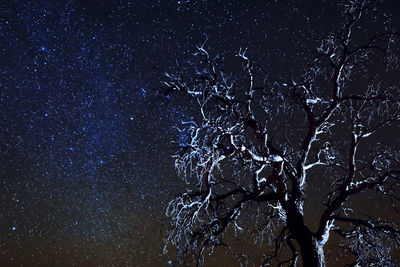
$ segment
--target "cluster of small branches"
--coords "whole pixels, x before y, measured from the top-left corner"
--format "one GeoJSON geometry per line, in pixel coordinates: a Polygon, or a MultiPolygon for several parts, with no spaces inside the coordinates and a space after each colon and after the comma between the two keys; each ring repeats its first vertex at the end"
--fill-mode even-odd
{"type": "Polygon", "coordinates": [[[344,257],[351,255],[355,260],[347,265],[352,266],[368,266],[372,264],[380,266],[397,266],[396,262],[390,257],[391,253],[392,244],[400,245],[399,230],[390,223],[370,220],[352,219],[352,218],[336,216],[335,220],[339,222],[345,222],[350,224],[351,228],[350,230],[345,230],[342,228],[337,227],[332,230],[344,239],[337,246],[344,251],[344,257]]]}
{"type": "Polygon", "coordinates": [[[399,126],[400,116],[400,90],[395,81],[390,79],[390,71],[399,70],[395,45],[400,34],[392,30],[385,29],[360,41],[353,38],[353,31],[363,17],[376,11],[375,1],[349,0],[343,12],[343,24],[339,31],[323,38],[313,57],[308,59],[309,65],[297,79],[270,82],[260,79],[252,62],[244,50],[240,49],[236,56],[242,61],[242,71],[235,78],[245,75],[244,80],[234,79],[225,73],[220,58],[213,58],[203,45],[198,47],[188,70],[176,74],[166,73],[164,84],[168,94],[174,91],[190,96],[199,107],[199,119],[182,123],[188,138],[175,156],[175,167],[191,189],[173,199],[167,209],[167,215],[170,219],[171,227],[167,240],[177,248],[179,258],[189,255],[195,255],[200,266],[205,252],[208,248],[210,253],[218,246],[225,247],[237,259],[246,261],[246,256],[235,251],[225,240],[225,234],[232,232],[237,235],[244,231],[251,232],[256,240],[268,239],[275,252],[264,256],[264,265],[278,258],[283,248],[292,253],[292,258],[280,262],[295,265],[301,253],[304,264],[308,254],[323,266],[324,258],[323,247],[332,231],[344,239],[338,246],[356,258],[355,264],[392,264],[390,257],[392,248],[399,245],[399,231],[395,224],[352,217],[348,200],[355,195],[371,191],[390,201],[395,212],[399,206],[399,199],[396,194],[400,184],[400,167],[399,148],[385,144],[385,140],[378,140],[392,127],[399,126]],[[332,187],[327,193],[322,213],[318,219],[317,231],[312,232],[304,222],[304,211],[305,191],[307,184],[317,180],[332,187]],[[257,214],[251,224],[242,219],[241,213],[253,206],[257,206],[257,214]],[[307,252],[307,245],[313,246],[315,251],[307,252]],[[382,67],[376,73],[375,67],[382,67]]]}

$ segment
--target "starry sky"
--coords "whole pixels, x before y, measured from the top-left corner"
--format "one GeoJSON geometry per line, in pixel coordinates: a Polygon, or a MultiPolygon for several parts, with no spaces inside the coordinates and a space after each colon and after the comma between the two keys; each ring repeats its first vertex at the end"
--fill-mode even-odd
{"type": "MultiPolygon", "coordinates": [[[[289,78],[305,64],[301,56],[317,47],[320,36],[337,27],[340,17],[337,1],[268,0],[237,1],[181,0],[142,1],[68,0],[6,0],[0,2],[0,266],[68,266],[75,265],[96,266],[100,264],[107,266],[166,266],[175,264],[173,253],[162,255],[163,239],[166,228],[165,207],[172,196],[185,188],[174,169],[172,155],[183,136],[174,127],[194,116],[194,108],[186,106],[178,99],[165,97],[159,88],[164,71],[174,71],[191,57],[197,45],[203,44],[214,55],[226,56],[228,73],[238,69],[232,56],[242,48],[247,48],[249,55],[271,78],[289,78]]],[[[393,0],[387,0],[381,4],[384,11],[399,19],[400,5],[393,0]]]]}

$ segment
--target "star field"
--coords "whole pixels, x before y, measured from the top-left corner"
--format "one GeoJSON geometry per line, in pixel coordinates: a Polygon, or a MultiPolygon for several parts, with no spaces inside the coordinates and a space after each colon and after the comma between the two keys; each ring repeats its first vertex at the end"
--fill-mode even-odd
{"type": "MultiPolygon", "coordinates": [[[[292,76],[286,71],[289,65],[305,63],[293,59],[305,51],[314,49],[317,37],[328,30],[338,19],[331,3],[314,4],[308,1],[234,1],[58,1],[42,0],[36,1],[9,0],[0,2],[0,266],[98,266],[172,266],[175,260],[173,252],[162,256],[163,238],[165,234],[165,208],[171,197],[186,187],[176,175],[171,155],[186,137],[181,123],[194,116],[192,107],[185,107],[172,98],[165,97],[159,89],[164,71],[178,69],[191,57],[197,45],[205,44],[213,54],[233,55],[241,48],[248,48],[248,56],[255,59],[261,68],[271,78],[292,76]]],[[[235,60],[227,57],[227,68],[233,73],[235,60]]],[[[385,8],[394,12],[392,0],[385,8]]]]}

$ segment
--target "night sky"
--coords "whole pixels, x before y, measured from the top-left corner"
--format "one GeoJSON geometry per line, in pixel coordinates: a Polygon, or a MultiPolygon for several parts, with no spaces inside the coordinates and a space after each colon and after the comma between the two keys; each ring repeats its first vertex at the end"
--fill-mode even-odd
{"type": "MultiPolygon", "coordinates": [[[[172,248],[167,256],[162,254],[163,240],[167,229],[165,207],[173,195],[184,190],[185,186],[177,175],[171,155],[185,136],[174,127],[196,115],[192,107],[185,106],[181,99],[171,96],[165,97],[160,87],[164,72],[180,69],[182,63],[190,59],[197,46],[203,44],[214,55],[226,56],[227,74],[240,68],[233,56],[242,48],[248,48],[248,54],[271,79],[290,79],[304,64],[303,55],[315,49],[324,33],[336,29],[340,20],[340,1],[275,1],[271,0],[233,1],[188,0],[148,1],[44,1],[6,0],[0,2],[0,266],[98,266],[164,266],[173,265],[175,259],[172,248]]],[[[400,8],[399,2],[386,0],[381,4],[382,10],[393,17],[392,23],[399,26],[400,8]]]]}

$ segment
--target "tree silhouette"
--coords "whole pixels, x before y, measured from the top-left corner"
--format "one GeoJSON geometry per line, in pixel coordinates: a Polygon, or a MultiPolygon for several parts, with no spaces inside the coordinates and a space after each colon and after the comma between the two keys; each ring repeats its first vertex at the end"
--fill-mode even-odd
{"type": "Polygon", "coordinates": [[[242,71],[235,75],[224,73],[222,57],[212,57],[203,45],[199,47],[188,67],[175,74],[167,73],[164,83],[168,95],[176,92],[184,95],[186,103],[198,105],[199,117],[183,123],[182,133],[186,134],[175,157],[176,168],[190,188],[170,202],[166,211],[171,223],[167,241],[177,248],[178,258],[194,255],[199,266],[204,263],[204,252],[212,253],[215,247],[224,247],[243,264],[247,257],[230,245],[227,237],[232,234],[238,238],[244,233],[251,233],[254,239],[270,245],[272,253],[267,250],[261,261],[266,265],[270,263],[295,265],[300,262],[305,266],[325,266],[324,246],[334,234],[338,249],[345,255],[350,266],[366,266],[373,263],[379,266],[390,266],[395,264],[391,257],[393,248],[399,245],[399,229],[393,222],[357,212],[357,208],[351,201],[355,196],[371,194],[392,211],[398,212],[400,171],[399,149],[390,142],[395,135],[395,127],[399,126],[400,114],[399,81],[394,74],[399,71],[397,33],[388,27],[378,32],[359,27],[363,18],[376,15],[376,1],[348,1],[343,10],[343,22],[338,30],[321,39],[320,46],[308,57],[307,62],[299,75],[289,81],[271,81],[261,78],[261,73],[242,48],[236,56],[242,61],[242,71]],[[321,212],[306,215],[304,208],[305,202],[310,201],[316,186],[326,191],[323,203],[313,203],[321,206],[321,212]],[[318,216],[316,226],[305,223],[305,216],[318,216]]]}

